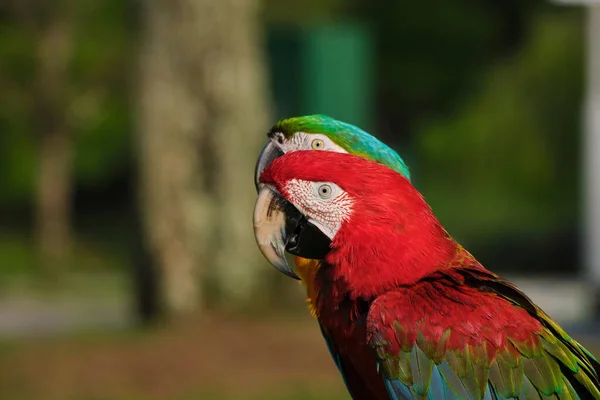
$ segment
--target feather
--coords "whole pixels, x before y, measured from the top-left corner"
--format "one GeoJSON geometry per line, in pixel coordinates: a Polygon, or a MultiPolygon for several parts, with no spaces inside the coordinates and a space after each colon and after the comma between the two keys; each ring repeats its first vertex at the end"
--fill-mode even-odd
{"type": "Polygon", "coordinates": [[[433,360],[429,359],[428,357],[416,344],[410,354],[410,362],[413,379],[413,389],[419,396],[426,396],[428,392],[433,370],[433,360]]]}
{"type": "Polygon", "coordinates": [[[428,393],[428,399],[431,400],[441,399],[444,400],[459,400],[452,393],[452,392],[447,390],[443,380],[441,374],[435,365],[432,370],[432,376],[428,393]]]}
{"type": "Polygon", "coordinates": [[[525,378],[519,395],[519,399],[530,400],[542,400],[544,399],[533,383],[526,377],[525,378]]]}
{"type": "Polygon", "coordinates": [[[518,395],[523,382],[523,366],[522,359],[518,354],[514,354],[505,349],[501,349],[496,353],[496,357],[490,368],[490,372],[489,379],[490,383],[495,389],[499,396],[506,398],[512,398],[518,395]]]}
{"type": "Polygon", "coordinates": [[[443,379],[445,384],[458,398],[463,399],[473,399],[468,388],[466,386],[464,381],[458,376],[453,368],[449,365],[447,361],[444,361],[438,365],[437,364],[437,369],[440,373],[443,379]]]}
{"type": "Polygon", "coordinates": [[[390,400],[407,400],[412,399],[416,396],[413,391],[412,393],[408,386],[397,380],[393,380],[385,379],[385,384],[389,397],[390,395],[390,400]]]}
{"type": "Polygon", "coordinates": [[[407,385],[412,386],[414,382],[413,379],[413,374],[411,366],[411,356],[412,352],[399,351],[398,366],[399,368],[397,376],[400,381],[407,385]]]}

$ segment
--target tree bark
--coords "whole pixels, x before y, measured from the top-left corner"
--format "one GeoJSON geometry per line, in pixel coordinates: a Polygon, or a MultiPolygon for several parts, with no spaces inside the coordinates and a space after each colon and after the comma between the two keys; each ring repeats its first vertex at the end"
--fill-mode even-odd
{"type": "Polygon", "coordinates": [[[43,270],[52,274],[57,273],[67,261],[71,244],[70,223],[72,180],[72,141],[67,115],[69,83],[68,76],[68,68],[71,57],[72,33],[68,2],[63,2],[54,9],[48,8],[45,4],[36,2],[37,8],[31,17],[35,22],[31,25],[36,26],[38,66],[35,89],[34,112],[38,142],[38,165],[36,207],[36,226],[39,254],[39,263],[43,270]]]}
{"type": "Polygon", "coordinates": [[[152,254],[158,262],[162,274],[162,295],[166,311],[180,313],[196,309],[204,298],[200,280],[212,279],[221,293],[237,301],[249,300],[258,283],[257,266],[262,264],[252,236],[251,216],[254,197],[253,178],[254,162],[268,124],[265,78],[262,62],[257,0],[155,0],[146,4],[141,52],[139,133],[141,196],[147,242],[152,254]]]}
{"type": "Polygon", "coordinates": [[[217,223],[219,241],[214,256],[216,263],[213,272],[222,301],[236,305],[243,305],[258,298],[264,292],[259,289],[266,283],[260,273],[263,268],[268,271],[266,263],[258,251],[254,240],[251,219],[256,195],[253,176],[255,162],[260,148],[266,142],[266,133],[271,123],[269,97],[266,81],[265,56],[262,50],[262,31],[259,16],[260,0],[230,0],[217,2],[208,0],[206,4],[206,12],[212,15],[204,28],[207,33],[212,32],[216,40],[211,42],[211,63],[205,64],[206,87],[211,106],[212,127],[211,134],[217,160],[216,196],[218,200],[217,223]]]}
{"type": "Polygon", "coordinates": [[[146,3],[141,55],[139,136],[141,171],[141,201],[148,246],[161,271],[161,295],[165,311],[171,314],[180,314],[194,310],[199,304],[200,296],[198,267],[201,263],[202,245],[210,228],[211,200],[203,186],[206,173],[201,167],[200,158],[205,131],[203,99],[198,89],[199,80],[192,71],[199,69],[197,49],[192,46],[191,37],[195,36],[195,25],[201,23],[201,16],[193,12],[193,1],[178,0],[174,1],[156,0],[146,3]]]}

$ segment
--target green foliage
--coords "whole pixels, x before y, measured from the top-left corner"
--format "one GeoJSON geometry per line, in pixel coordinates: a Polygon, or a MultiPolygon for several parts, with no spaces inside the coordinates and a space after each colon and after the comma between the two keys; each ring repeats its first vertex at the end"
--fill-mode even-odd
{"type": "MultiPolygon", "coordinates": [[[[129,101],[132,90],[130,83],[136,58],[133,50],[135,27],[133,1],[111,0],[100,0],[91,7],[86,2],[78,3],[72,11],[70,22],[74,40],[70,65],[68,87],[64,90],[69,103],[67,118],[75,144],[74,171],[76,188],[97,189],[124,175],[132,161],[131,147],[132,113],[129,101]]],[[[16,12],[0,19],[0,114],[0,214],[5,213],[20,226],[15,229],[0,225],[0,253],[2,257],[0,272],[14,274],[34,272],[36,263],[35,243],[24,222],[30,220],[30,209],[33,202],[37,170],[38,123],[35,119],[34,99],[36,94],[37,53],[36,44],[37,34],[33,14],[17,16],[16,12]]],[[[88,237],[78,233],[69,269],[86,272],[103,269],[125,269],[124,245],[107,245],[101,238],[121,238],[112,224],[113,231],[99,233],[102,225],[98,222],[88,237]]],[[[112,215],[108,220],[120,219],[119,215],[112,215]]]]}
{"type": "MultiPolygon", "coordinates": [[[[456,0],[436,0],[428,2],[313,0],[305,2],[266,0],[262,16],[271,24],[307,26],[313,23],[351,19],[371,27],[376,44],[377,91],[379,130],[372,132],[397,149],[410,166],[415,184],[423,191],[441,219],[456,237],[481,235],[483,225],[491,236],[521,230],[552,228],[575,224],[578,199],[578,155],[582,82],[582,15],[562,8],[548,14],[541,0],[518,0],[471,2],[456,0]],[[414,138],[414,155],[404,145],[414,138]]],[[[103,193],[116,181],[124,181],[133,164],[132,136],[134,112],[130,99],[134,96],[139,4],[133,0],[98,0],[91,8],[87,2],[75,2],[72,17],[75,42],[69,73],[69,120],[74,136],[76,193],[103,193]]],[[[17,221],[30,219],[29,205],[33,202],[36,167],[37,141],[33,111],[34,80],[37,68],[35,30],[7,8],[0,11],[0,212],[17,221]]],[[[13,237],[0,244],[15,264],[32,265],[27,253],[34,247],[27,241],[18,246],[13,237]]],[[[106,220],[88,224],[90,237],[121,237],[115,231],[123,229],[106,220]]],[[[302,63],[286,52],[284,60],[273,73],[285,82],[302,63]]],[[[85,204],[75,219],[79,223],[101,213],[97,204],[85,204]]],[[[126,220],[119,213],[110,205],[112,218],[126,220]]],[[[105,196],[112,199],[118,193],[110,192],[105,196]]]]}
{"type": "Polygon", "coordinates": [[[131,77],[135,75],[134,71],[136,59],[133,52],[134,36],[136,29],[132,16],[132,1],[104,0],[92,8],[82,2],[77,12],[78,40],[72,63],[73,89],[73,101],[71,111],[71,119],[77,133],[76,140],[76,177],[79,184],[98,184],[115,177],[129,161],[131,154],[132,111],[129,102],[131,94],[131,77]]]}
{"type": "Polygon", "coordinates": [[[485,48],[490,42],[494,27],[492,16],[484,7],[478,6],[459,0],[437,0],[426,2],[414,2],[410,3],[391,1],[386,2],[388,12],[382,13],[376,9],[372,9],[373,17],[378,19],[377,28],[380,32],[380,46],[383,51],[381,71],[386,78],[384,82],[385,91],[415,104],[421,104],[460,91],[461,86],[469,83],[469,73],[477,69],[476,63],[488,55],[491,49],[485,48]]]}
{"type": "Polygon", "coordinates": [[[418,136],[419,151],[427,168],[424,172],[421,187],[441,219],[455,232],[467,235],[485,225],[490,233],[515,230],[567,225],[575,219],[577,207],[579,124],[582,90],[583,33],[580,15],[550,14],[537,17],[527,43],[514,57],[500,62],[491,69],[481,82],[481,89],[462,105],[454,116],[438,119],[424,125],[418,136]]]}
{"type": "MultiPolygon", "coordinates": [[[[87,185],[104,182],[114,178],[131,157],[131,112],[129,103],[131,66],[135,66],[135,55],[132,51],[135,26],[132,22],[132,1],[103,0],[95,3],[95,8],[80,2],[73,12],[72,27],[75,39],[69,74],[70,83],[67,89],[69,102],[68,121],[74,135],[76,148],[75,172],[77,184],[87,185]]],[[[34,25],[21,23],[17,18],[0,20],[0,57],[3,61],[0,65],[0,175],[0,205],[10,206],[28,200],[32,197],[35,180],[37,135],[33,110],[33,100],[35,92],[36,54],[34,25]]]]}
{"type": "Polygon", "coordinates": [[[32,272],[35,264],[35,251],[33,251],[33,244],[29,238],[21,234],[10,234],[6,232],[0,232],[0,253],[2,257],[1,271],[6,278],[6,274],[12,274],[26,272],[32,272]]]}
{"type": "Polygon", "coordinates": [[[334,20],[344,14],[347,7],[347,1],[343,0],[305,0],[301,2],[293,0],[265,0],[263,10],[264,16],[267,21],[279,24],[304,26],[307,22],[334,20]]]}
{"type": "Polygon", "coordinates": [[[0,77],[0,202],[9,200],[20,201],[27,199],[31,194],[33,185],[32,178],[34,171],[34,144],[30,134],[31,126],[28,114],[33,104],[30,90],[32,78],[35,71],[35,60],[34,55],[35,49],[33,35],[27,30],[15,24],[0,20],[0,77]]]}
{"type": "MultiPolygon", "coordinates": [[[[114,232],[95,232],[97,237],[79,237],[73,250],[66,269],[80,273],[86,273],[104,271],[123,271],[127,266],[129,261],[124,241],[113,243],[101,239],[109,237],[114,232]]],[[[8,275],[19,276],[36,272],[36,248],[33,238],[19,231],[0,230],[0,253],[2,257],[0,265],[0,271],[5,281],[8,275]]],[[[0,287],[12,285],[11,281],[1,282],[0,287]]]]}
{"type": "Polygon", "coordinates": [[[455,102],[463,100],[475,86],[480,77],[486,74],[488,62],[504,54],[509,54],[520,45],[523,32],[531,22],[530,16],[542,0],[519,1],[509,0],[501,2],[488,1],[468,2],[461,0],[437,0],[425,2],[400,2],[393,0],[382,0],[377,2],[356,2],[355,13],[369,19],[378,42],[379,114],[385,116],[390,138],[398,143],[405,142],[408,136],[416,134],[415,124],[421,120],[446,114],[452,111],[455,102]]]}

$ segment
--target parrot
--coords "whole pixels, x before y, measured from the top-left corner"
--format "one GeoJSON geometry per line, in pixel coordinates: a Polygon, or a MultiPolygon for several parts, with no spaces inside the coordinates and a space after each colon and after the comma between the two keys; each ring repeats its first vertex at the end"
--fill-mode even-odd
{"type": "MultiPolygon", "coordinates": [[[[395,151],[373,136],[358,127],[323,114],[315,114],[282,119],[275,124],[268,132],[268,140],[258,158],[255,169],[255,184],[258,189],[258,179],[262,171],[273,159],[291,151],[302,150],[328,151],[353,154],[386,165],[410,180],[410,171],[404,161],[395,151]]],[[[295,255],[294,260],[296,272],[306,289],[308,305],[312,315],[316,316],[314,284],[312,284],[320,261],[295,255]]],[[[310,234],[306,231],[307,238],[319,234],[314,232],[310,234]]],[[[295,253],[292,249],[291,254],[295,253]]]]}
{"type": "Polygon", "coordinates": [[[384,165],[352,154],[298,150],[276,158],[261,172],[253,219],[255,237],[260,251],[273,266],[291,277],[297,276],[285,258],[286,246],[298,247],[320,262],[313,281],[319,325],[326,342],[353,400],[397,400],[404,399],[455,400],[552,399],[600,399],[600,363],[590,352],[570,336],[519,288],[486,268],[444,229],[423,197],[404,176],[384,165]],[[303,234],[309,226],[321,232],[321,236],[303,234]]]}

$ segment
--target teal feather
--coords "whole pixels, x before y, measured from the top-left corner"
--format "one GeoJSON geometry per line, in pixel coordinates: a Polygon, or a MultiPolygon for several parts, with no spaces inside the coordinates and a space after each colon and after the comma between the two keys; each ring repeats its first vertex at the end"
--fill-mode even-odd
{"type": "Polygon", "coordinates": [[[432,370],[432,375],[429,392],[428,393],[428,400],[434,400],[439,399],[452,400],[456,399],[451,392],[448,391],[445,386],[441,375],[437,367],[434,366],[432,370]]]}
{"type": "Polygon", "coordinates": [[[385,165],[401,174],[408,179],[410,179],[410,173],[408,168],[401,157],[391,148],[373,136],[361,129],[351,124],[337,120],[326,115],[316,114],[285,119],[278,121],[271,129],[272,132],[281,132],[288,138],[296,132],[317,133],[325,135],[338,145],[350,153],[379,163],[385,165]]]}

